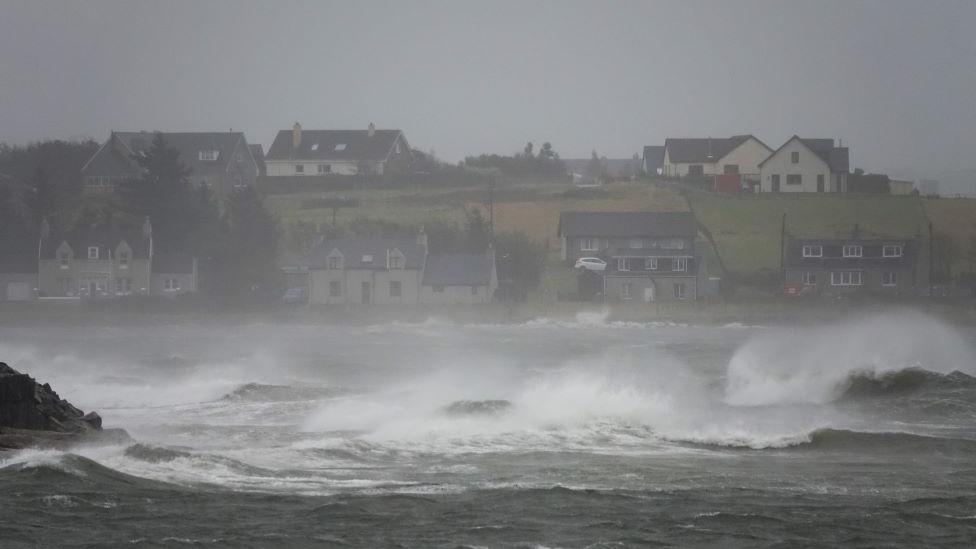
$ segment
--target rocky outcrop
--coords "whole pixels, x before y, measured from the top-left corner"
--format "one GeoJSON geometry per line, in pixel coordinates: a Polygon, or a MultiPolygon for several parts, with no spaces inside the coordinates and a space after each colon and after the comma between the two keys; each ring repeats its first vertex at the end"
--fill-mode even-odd
{"type": "Polygon", "coordinates": [[[101,418],[95,411],[86,414],[62,398],[47,384],[40,384],[28,375],[21,373],[0,361],[0,448],[17,448],[35,445],[49,447],[54,446],[58,447],[85,439],[93,440],[128,436],[115,430],[109,433],[103,431],[101,418]]]}

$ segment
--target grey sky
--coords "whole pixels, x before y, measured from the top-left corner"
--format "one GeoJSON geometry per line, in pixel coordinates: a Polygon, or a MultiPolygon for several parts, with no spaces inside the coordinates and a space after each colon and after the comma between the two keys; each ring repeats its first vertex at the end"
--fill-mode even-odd
{"type": "Polygon", "coordinates": [[[791,135],[844,138],[858,167],[912,177],[976,168],[976,2],[821,2],[501,2],[93,1],[0,0],[0,141],[14,142],[87,136],[103,141],[111,129],[211,130],[231,128],[245,130],[250,141],[269,145],[276,131],[299,121],[307,128],[364,128],[371,121],[384,128],[403,128],[412,144],[453,162],[473,152],[516,152],[526,140],[551,142],[563,157],[587,156],[593,148],[610,157],[626,157],[669,136],[697,136],[754,133],[775,148],[791,135]]]}

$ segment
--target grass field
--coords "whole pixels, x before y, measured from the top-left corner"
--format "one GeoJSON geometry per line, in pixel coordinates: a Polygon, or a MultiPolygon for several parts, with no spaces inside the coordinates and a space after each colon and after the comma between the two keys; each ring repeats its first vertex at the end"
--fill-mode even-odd
{"type": "Polygon", "coordinates": [[[953,272],[957,273],[973,269],[976,257],[969,257],[976,252],[974,248],[976,240],[976,199],[968,198],[941,198],[937,199],[922,199],[928,218],[932,221],[934,230],[945,233],[950,236],[955,245],[957,251],[953,256],[953,272]]]}

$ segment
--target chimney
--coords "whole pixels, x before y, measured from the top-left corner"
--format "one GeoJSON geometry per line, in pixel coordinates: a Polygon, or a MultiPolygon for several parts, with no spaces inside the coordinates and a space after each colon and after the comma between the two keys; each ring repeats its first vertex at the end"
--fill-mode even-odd
{"type": "Polygon", "coordinates": [[[297,148],[300,146],[302,137],[302,130],[301,125],[297,122],[293,125],[292,134],[292,138],[293,148],[297,148]]]}
{"type": "Polygon", "coordinates": [[[371,121],[368,126],[368,137],[372,138],[375,134],[375,126],[371,121]]]}

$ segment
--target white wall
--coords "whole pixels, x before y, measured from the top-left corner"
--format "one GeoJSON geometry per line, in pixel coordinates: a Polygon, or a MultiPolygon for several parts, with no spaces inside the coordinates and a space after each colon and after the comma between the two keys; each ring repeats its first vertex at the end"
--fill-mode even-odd
{"type": "MultiPolygon", "coordinates": [[[[331,170],[330,174],[339,175],[357,175],[359,172],[357,163],[350,161],[266,161],[267,176],[309,176],[330,175],[328,174],[319,174],[317,165],[321,164],[327,164],[331,166],[331,170]],[[304,166],[304,173],[295,173],[295,167],[298,163],[304,166]]],[[[381,167],[373,166],[372,171],[377,174],[381,173],[381,167]]]]}
{"type": "Polygon", "coordinates": [[[421,287],[421,302],[427,304],[465,304],[488,303],[491,299],[491,292],[488,286],[474,286],[474,292],[472,292],[472,286],[444,286],[442,292],[434,292],[433,287],[425,285],[421,287]]]}
{"type": "Polygon", "coordinates": [[[793,139],[784,146],[761,167],[761,192],[772,192],[772,175],[779,174],[780,186],[779,192],[817,192],[817,176],[822,174],[824,181],[824,192],[831,192],[831,172],[828,164],[798,140],[793,139]],[[787,178],[788,174],[799,174],[803,178],[800,185],[787,185],[787,178]],[[799,161],[796,165],[791,162],[791,155],[794,151],[799,153],[799,161]]]}
{"type": "Polygon", "coordinates": [[[760,173],[759,164],[767,158],[773,152],[754,138],[751,138],[742,143],[727,155],[714,164],[715,174],[723,174],[725,164],[738,164],[740,175],[751,175],[758,176],[760,173]]]}

